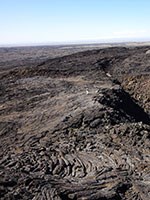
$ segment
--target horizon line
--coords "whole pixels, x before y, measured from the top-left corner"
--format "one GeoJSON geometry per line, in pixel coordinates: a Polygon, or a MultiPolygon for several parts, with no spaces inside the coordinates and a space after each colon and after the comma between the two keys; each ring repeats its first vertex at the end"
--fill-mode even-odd
{"type": "Polygon", "coordinates": [[[33,42],[11,43],[0,44],[0,48],[4,48],[18,47],[25,47],[47,46],[58,46],[77,45],[89,45],[96,44],[94,45],[106,44],[110,44],[129,43],[148,43],[150,42],[150,38],[110,38],[106,39],[90,40],[79,40],[65,41],[43,42],[33,42]]]}

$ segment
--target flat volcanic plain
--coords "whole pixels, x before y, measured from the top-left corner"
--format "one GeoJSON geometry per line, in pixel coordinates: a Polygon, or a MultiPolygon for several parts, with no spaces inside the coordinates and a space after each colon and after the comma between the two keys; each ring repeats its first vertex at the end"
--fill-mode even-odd
{"type": "Polygon", "coordinates": [[[33,47],[1,48],[0,51],[0,200],[7,200],[116,200],[150,200],[150,46],[122,46],[101,48],[98,46],[73,46],[67,47],[33,47]]]}

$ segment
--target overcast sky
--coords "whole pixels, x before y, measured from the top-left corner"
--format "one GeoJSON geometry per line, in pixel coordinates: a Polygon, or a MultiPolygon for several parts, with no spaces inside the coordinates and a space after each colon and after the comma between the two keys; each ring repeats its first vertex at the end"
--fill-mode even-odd
{"type": "Polygon", "coordinates": [[[116,40],[136,40],[140,39],[145,40],[150,40],[150,0],[0,0],[0,45],[9,44],[24,44],[47,43],[52,43],[59,42],[63,43],[72,42],[103,41],[107,42],[116,40]]]}

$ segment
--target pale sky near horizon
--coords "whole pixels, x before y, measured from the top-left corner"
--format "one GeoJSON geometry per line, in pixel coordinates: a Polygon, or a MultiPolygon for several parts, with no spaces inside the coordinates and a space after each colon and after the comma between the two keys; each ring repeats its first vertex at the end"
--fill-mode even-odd
{"type": "Polygon", "coordinates": [[[102,40],[106,42],[112,40],[139,40],[137,39],[146,40],[150,39],[150,29],[149,25],[150,21],[150,0],[0,0],[0,45],[15,44],[53,43],[58,42],[63,43],[72,42],[97,41],[102,40]]]}

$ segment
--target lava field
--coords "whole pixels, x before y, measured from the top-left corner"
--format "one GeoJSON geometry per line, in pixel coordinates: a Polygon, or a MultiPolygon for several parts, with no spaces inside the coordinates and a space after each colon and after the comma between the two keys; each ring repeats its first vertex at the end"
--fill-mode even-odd
{"type": "Polygon", "coordinates": [[[139,47],[114,47],[76,52],[70,55],[63,55],[53,58],[47,58],[39,60],[32,57],[32,63],[28,63],[27,59],[23,61],[18,61],[16,56],[13,61],[2,61],[6,54],[1,55],[0,68],[0,200],[7,200],[108,200],[150,200],[150,46],[141,46],[139,47]]]}

